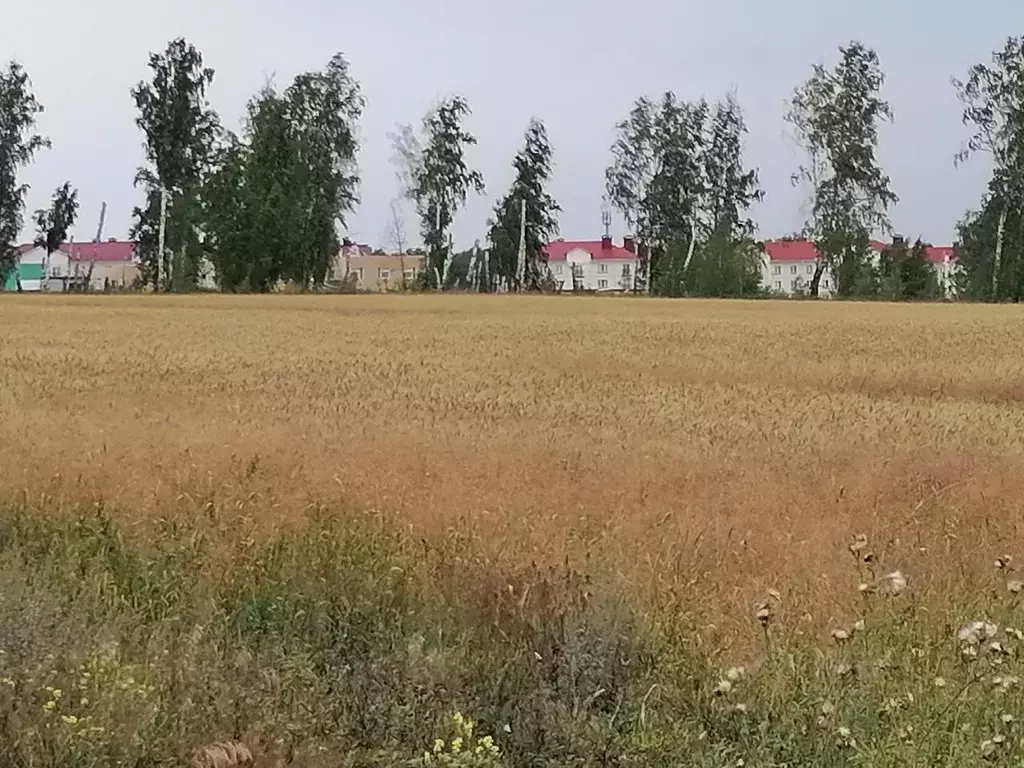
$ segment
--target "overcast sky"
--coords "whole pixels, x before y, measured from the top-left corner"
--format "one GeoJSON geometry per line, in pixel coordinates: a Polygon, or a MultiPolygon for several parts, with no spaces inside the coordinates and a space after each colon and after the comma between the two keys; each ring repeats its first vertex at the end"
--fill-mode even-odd
{"type": "MultiPolygon", "coordinates": [[[[32,186],[28,210],[44,205],[55,186],[68,179],[81,189],[80,240],[93,237],[102,201],[109,203],[105,237],[125,237],[137,195],[131,182],[143,155],[129,88],[148,75],[147,55],[180,35],[197,45],[217,74],[210,98],[227,126],[236,129],[247,99],[271,76],[284,85],[298,72],[322,67],[337,50],[346,54],[369,102],[361,126],[361,204],[350,220],[350,234],[359,241],[382,242],[391,198],[397,193],[387,134],[397,122],[416,122],[441,94],[462,93],[475,110],[468,127],[480,140],[470,159],[486,176],[487,196],[473,200],[456,221],[456,241],[461,247],[482,236],[493,201],[511,182],[510,162],[532,115],[545,120],[555,149],[554,194],[562,206],[561,235],[570,239],[600,236],[603,177],[614,126],[638,96],[673,89],[681,99],[718,98],[735,86],[749,123],[747,162],[759,168],[767,199],[755,212],[763,238],[790,233],[803,224],[803,194],[788,183],[800,159],[782,121],[787,97],[808,75],[813,61],[835,61],[837,45],[856,37],[877,50],[888,78],[885,90],[897,122],[883,132],[881,158],[901,201],[893,217],[897,232],[941,243],[951,240],[957,219],[978,201],[987,177],[983,160],[956,170],[951,159],[967,137],[949,80],[1000,47],[1007,35],[1024,33],[1024,3],[1020,0],[702,0],[520,0],[514,3],[491,0],[290,0],[150,0],[37,0],[7,4],[0,30],[0,59],[16,58],[27,68],[46,111],[39,126],[54,142],[23,175],[32,186]]],[[[407,229],[418,229],[410,211],[407,229]]]]}

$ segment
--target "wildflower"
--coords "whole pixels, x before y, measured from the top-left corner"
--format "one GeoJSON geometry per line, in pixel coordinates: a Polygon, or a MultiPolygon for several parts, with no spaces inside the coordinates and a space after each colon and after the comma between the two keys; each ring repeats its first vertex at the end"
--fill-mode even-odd
{"type": "Polygon", "coordinates": [[[858,591],[863,594],[870,593],[872,590],[872,586],[866,583],[861,583],[858,587],[858,591]]]}
{"type": "Polygon", "coordinates": [[[725,679],[731,682],[737,682],[745,675],[745,668],[741,666],[733,666],[726,670],[724,674],[725,679]]]}
{"type": "Polygon", "coordinates": [[[457,737],[452,740],[451,745],[451,753],[458,753],[461,751],[463,744],[463,740],[461,737],[457,737]]]}
{"type": "Polygon", "coordinates": [[[434,740],[433,749],[434,754],[440,754],[444,749],[445,742],[442,739],[438,738],[434,740]]]}
{"type": "Polygon", "coordinates": [[[1009,569],[1013,558],[1008,554],[997,558],[995,562],[995,568],[1000,570],[1004,570],[1009,569]]]}
{"type": "Polygon", "coordinates": [[[853,632],[861,632],[865,630],[865,622],[862,618],[853,624],[852,628],[853,632]]]}
{"type": "Polygon", "coordinates": [[[844,662],[839,664],[836,668],[836,672],[840,677],[844,677],[850,675],[854,673],[854,668],[849,664],[844,662]]]}
{"type": "Polygon", "coordinates": [[[765,601],[757,605],[754,616],[763,628],[767,628],[773,617],[773,615],[770,604],[766,601],[765,601]]]}
{"type": "Polygon", "coordinates": [[[1004,724],[1009,725],[1013,723],[1015,719],[1013,715],[1008,713],[1001,715],[1001,720],[1004,724]]]}
{"type": "Polygon", "coordinates": [[[50,700],[43,705],[43,709],[46,711],[53,711],[56,707],[56,701],[50,700]]]}
{"type": "Polygon", "coordinates": [[[1006,627],[1004,630],[1006,634],[1015,638],[1020,641],[1024,641],[1024,632],[1018,629],[1010,627],[1006,627]]]}
{"type": "Polygon", "coordinates": [[[15,682],[9,678],[5,677],[0,679],[0,684],[11,688],[15,687],[15,682]]]}
{"type": "Polygon", "coordinates": [[[990,639],[996,635],[998,631],[997,625],[982,621],[974,621],[960,629],[957,634],[957,638],[961,643],[965,643],[971,645],[979,645],[983,640],[990,639]]]}
{"type": "Polygon", "coordinates": [[[743,714],[747,713],[748,709],[746,705],[742,703],[738,703],[733,706],[732,711],[737,714],[743,714]]]}
{"type": "Polygon", "coordinates": [[[933,685],[938,688],[944,688],[946,685],[946,680],[940,676],[936,676],[933,681],[933,685]]]}
{"type": "Polygon", "coordinates": [[[850,634],[846,630],[840,629],[833,629],[831,632],[831,636],[833,640],[837,643],[842,643],[846,641],[850,638],[850,634]]]}
{"type": "Polygon", "coordinates": [[[886,575],[883,580],[890,594],[895,597],[901,595],[906,589],[908,585],[908,579],[901,571],[897,570],[886,575]]]}
{"type": "Polygon", "coordinates": [[[73,725],[78,724],[79,720],[76,716],[72,715],[64,715],[61,719],[65,724],[73,725]]]}
{"type": "Polygon", "coordinates": [[[503,731],[508,734],[512,734],[512,729],[510,724],[506,723],[503,727],[503,731]]]}
{"type": "Polygon", "coordinates": [[[715,695],[725,695],[731,692],[733,686],[731,682],[726,679],[721,679],[715,689],[715,695]]]}
{"type": "Polygon", "coordinates": [[[80,705],[84,707],[88,705],[89,703],[89,699],[83,696],[80,700],[80,705]]]}
{"type": "Polygon", "coordinates": [[[981,753],[983,757],[988,758],[994,754],[996,750],[996,745],[994,741],[990,739],[988,739],[981,742],[981,753]]]}
{"type": "Polygon", "coordinates": [[[59,689],[53,689],[52,691],[52,695],[54,699],[58,699],[62,697],[63,693],[61,689],[57,688],[59,689]]]}
{"type": "Polygon", "coordinates": [[[835,706],[831,702],[827,701],[822,704],[821,710],[822,714],[827,717],[833,715],[835,712],[835,706]]]}
{"type": "Polygon", "coordinates": [[[840,726],[837,731],[840,736],[847,739],[851,736],[851,731],[848,727],[844,726],[840,726]]]}

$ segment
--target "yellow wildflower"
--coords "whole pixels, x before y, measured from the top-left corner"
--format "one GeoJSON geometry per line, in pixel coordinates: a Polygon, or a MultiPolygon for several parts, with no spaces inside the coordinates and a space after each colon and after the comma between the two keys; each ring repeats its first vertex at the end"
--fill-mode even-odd
{"type": "Polygon", "coordinates": [[[463,744],[463,740],[461,737],[457,737],[452,740],[451,745],[451,753],[458,753],[461,751],[463,744]]]}
{"type": "Polygon", "coordinates": [[[76,716],[72,715],[64,715],[61,719],[65,724],[73,725],[78,724],[79,720],[76,716]]]}
{"type": "Polygon", "coordinates": [[[45,711],[53,711],[56,707],[55,701],[51,700],[42,705],[45,711]]]}

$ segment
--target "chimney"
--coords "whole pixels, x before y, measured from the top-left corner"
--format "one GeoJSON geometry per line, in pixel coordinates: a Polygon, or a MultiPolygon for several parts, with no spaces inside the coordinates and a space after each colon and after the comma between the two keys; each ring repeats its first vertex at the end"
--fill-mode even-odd
{"type": "Polygon", "coordinates": [[[612,239],[610,235],[603,236],[601,241],[602,245],[602,250],[610,250],[612,247],[612,239]]]}
{"type": "Polygon", "coordinates": [[[631,236],[625,236],[623,239],[623,246],[625,250],[633,254],[637,253],[636,252],[635,239],[631,236]]]}
{"type": "Polygon", "coordinates": [[[892,240],[892,245],[895,247],[901,247],[905,245],[906,241],[903,235],[898,234],[894,234],[892,240]]]}

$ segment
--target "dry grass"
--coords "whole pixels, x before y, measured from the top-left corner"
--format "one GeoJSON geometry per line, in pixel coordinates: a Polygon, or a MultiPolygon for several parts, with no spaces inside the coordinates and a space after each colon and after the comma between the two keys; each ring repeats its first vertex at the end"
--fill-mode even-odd
{"type": "Polygon", "coordinates": [[[394,515],[417,534],[465,538],[485,556],[517,564],[571,559],[619,580],[634,594],[668,612],[695,610],[710,643],[723,643],[767,588],[779,589],[791,618],[817,630],[847,616],[856,579],[844,548],[854,533],[868,532],[882,562],[908,572],[922,599],[939,598],[991,568],[992,557],[1021,546],[1020,500],[1024,494],[1024,316],[1017,307],[465,297],[4,297],[0,303],[0,496],[58,503],[103,498],[133,522],[201,510],[238,536],[260,536],[303,520],[311,505],[342,503],[394,515]]]}

